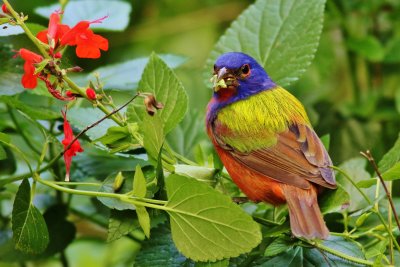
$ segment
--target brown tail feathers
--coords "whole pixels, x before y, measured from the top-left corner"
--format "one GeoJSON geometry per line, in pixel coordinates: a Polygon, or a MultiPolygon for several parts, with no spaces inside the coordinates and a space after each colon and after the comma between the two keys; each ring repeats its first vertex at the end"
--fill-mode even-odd
{"type": "Polygon", "coordinates": [[[307,190],[302,189],[289,185],[282,185],[282,189],[288,205],[290,220],[291,229],[294,236],[299,237],[304,237],[308,239],[312,239],[316,238],[321,239],[327,239],[329,235],[329,231],[323,219],[317,200],[317,194],[315,189],[307,190]]]}

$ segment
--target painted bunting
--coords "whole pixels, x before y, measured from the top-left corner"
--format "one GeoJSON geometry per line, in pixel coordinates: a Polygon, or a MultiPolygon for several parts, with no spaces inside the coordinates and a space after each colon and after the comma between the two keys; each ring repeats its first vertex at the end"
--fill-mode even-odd
{"type": "Polygon", "coordinates": [[[325,239],[329,236],[329,231],[323,219],[316,196],[325,188],[336,189],[336,183],[331,160],[326,150],[311,125],[303,106],[292,94],[273,82],[264,69],[251,57],[243,53],[235,52],[222,54],[217,60],[214,66],[213,87],[214,93],[208,105],[206,121],[208,135],[212,141],[220,158],[232,179],[249,199],[256,202],[264,201],[276,205],[287,203],[289,211],[290,223],[293,235],[299,237],[325,239]]]}

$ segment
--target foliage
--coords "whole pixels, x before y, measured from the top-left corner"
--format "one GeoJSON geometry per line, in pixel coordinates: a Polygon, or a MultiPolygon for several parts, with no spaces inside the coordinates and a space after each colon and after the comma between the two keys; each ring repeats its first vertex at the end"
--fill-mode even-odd
{"type": "MultiPolygon", "coordinates": [[[[175,3],[171,6],[161,3],[146,4],[139,1],[76,1],[60,0],[58,4],[38,3],[15,3],[4,0],[8,11],[0,16],[3,30],[0,34],[0,189],[0,262],[39,264],[56,259],[66,266],[82,256],[82,251],[97,251],[98,245],[113,255],[105,264],[86,254],[97,266],[207,266],[349,266],[399,264],[400,258],[399,234],[387,198],[375,174],[358,152],[370,148],[373,153],[395,203],[399,203],[399,192],[395,186],[400,176],[399,77],[394,69],[399,65],[400,25],[396,19],[400,13],[400,5],[394,1],[294,0],[255,1],[245,9],[242,2],[201,3],[202,11],[192,11],[194,4],[175,3]],[[255,57],[277,83],[290,89],[305,105],[318,132],[327,134],[322,138],[335,163],[338,190],[322,192],[319,203],[331,234],[328,240],[308,240],[291,236],[286,208],[260,203],[234,203],[231,198],[241,196],[205,137],[202,109],[209,94],[202,83],[205,75],[209,78],[213,63],[220,54],[228,51],[242,51],[255,57]],[[170,41],[165,35],[160,42],[131,45],[129,37],[134,27],[137,38],[151,38],[152,28],[143,34],[139,31],[152,23],[138,25],[129,18],[146,14],[152,8],[166,17],[161,29],[174,33],[177,24],[196,29],[192,38],[200,36],[198,44],[184,41],[184,46],[164,45],[170,41]],[[34,36],[45,29],[46,19],[58,9],[63,11],[62,23],[87,37],[93,37],[91,45],[103,50],[96,61],[78,60],[72,47],[79,44],[61,41],[63,34],[51,32],[50,28],[61,28],[60,23],[50,20],[46,40],[40,41],[34,36]],[[192,66],[201,52],[204,32],[190,24],[239,13],[243,11],[231,24],[218,40],[206,60],[204,54],[197,67],[192,66]],[[61,158],[75,136],[85,151],[74,157],[70,175],[72,182],[62,182],[65,174],[61,158]],[[74,131],[66,142],[62,142],[65,129],[60,110],[68,108],[67,117],[74,131]],[[167,16],[165,12],[174,16],[179,8],[191,11],[186,22],[167,16]],[[32,91],[24,89],[28,83],[20,81],[22,74],[39,83],[32,91]],[[13,58],[15,51],[22,56],[21,47],[33,52],[28,59],[13,58]],[[94,237],[84,249],[79,249],[82,237],[94,237]],[[158,54],[148,49],[153,45],[168,54],[158,54]],[[85,29],[73,26],[87,21],[85,29]],[[192,55],[185,53],[189,47],[194,50],[192,55]],[[105,50],[104,39],[109,40],[105,50]]],[[[83,48],[90,56],[93,51],[88,45],[83,48]]]]}

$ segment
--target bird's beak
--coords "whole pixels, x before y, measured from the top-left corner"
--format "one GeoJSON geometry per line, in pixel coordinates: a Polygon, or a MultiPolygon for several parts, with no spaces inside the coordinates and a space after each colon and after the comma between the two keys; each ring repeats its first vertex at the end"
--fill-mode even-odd
{"type": "Polygon", "coordinates": [[[213,75],[213,76],[210,81],[213,83],[213,89],[216,93],[217,92],[222,88],[226,88],[229,86],[230,82],[230,81],[234,79],[234,77],[227,68],[224,67],[220,69],[217,74],[213,75]]]}

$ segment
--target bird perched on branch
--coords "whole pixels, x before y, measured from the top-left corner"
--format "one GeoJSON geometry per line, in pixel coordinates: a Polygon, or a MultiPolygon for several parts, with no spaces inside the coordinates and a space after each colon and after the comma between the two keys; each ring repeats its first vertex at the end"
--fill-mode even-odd
{"type": "Polygon", "coordinates": [[[313,130],[303,106],[292,94],[273,82],[263,68],[251,57],[243,53],[235,52],[222,54],[217,60],[214,66],[213,87],[213,98],[209,101],[206,121],[208,134],[229,174],[237,185],[249,199],[256,202],[263,201],[276,205],[287,203],[289,211],[291,228],[293,235],[298,237],[326,239],[330,234],[323,219],[317,200],[317,196],[324,188],[335,189],[336,185],[334,173],[330,167],[332,162],[319,138],[313,130]]]}

